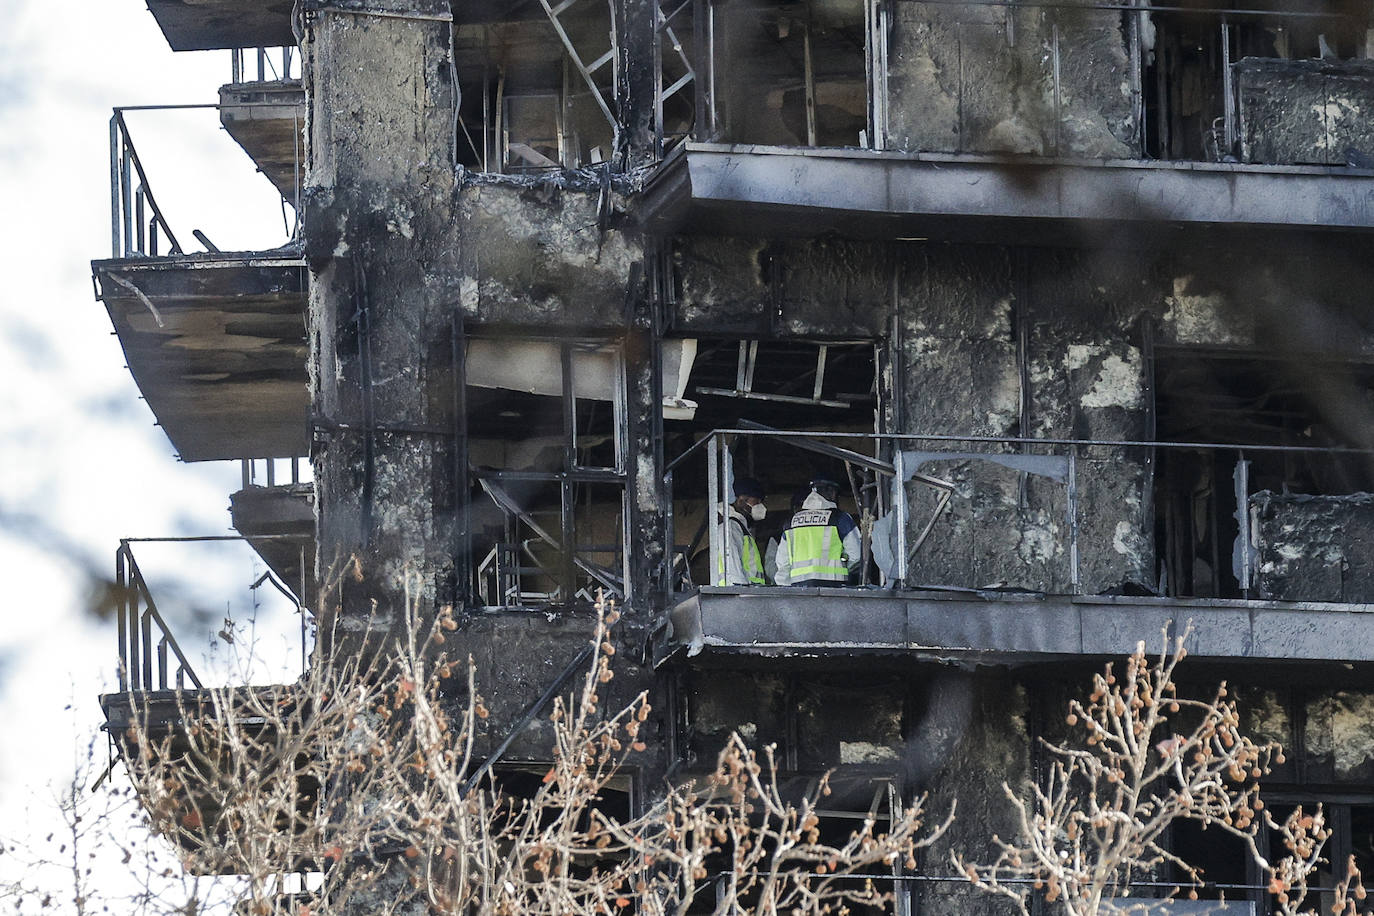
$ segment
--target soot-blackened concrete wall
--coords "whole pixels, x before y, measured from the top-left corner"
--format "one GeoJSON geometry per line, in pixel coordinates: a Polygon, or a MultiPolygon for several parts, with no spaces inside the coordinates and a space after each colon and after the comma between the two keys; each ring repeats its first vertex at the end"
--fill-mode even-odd
{"type": "Polygon", "coordinates": [[[1140,129],[1127,20],[1119,11],[1079,9],[1072,4],[1053,9],[906,2],[895,5],[889,76],[889,145],[893,149],[948,152],[1003,153],[1100,158],[1123,158],[1138,155],[1140,129]]]}

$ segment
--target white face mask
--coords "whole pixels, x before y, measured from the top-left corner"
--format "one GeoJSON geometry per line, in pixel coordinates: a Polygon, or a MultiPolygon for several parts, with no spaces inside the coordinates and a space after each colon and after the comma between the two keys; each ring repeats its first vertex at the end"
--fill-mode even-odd
{"type": "Polygon", "coordinates": [[[766,506],[761,502],[750,507],[750,515],[753,521],[763,521],[766,517],[767,511],[766,506]]]}

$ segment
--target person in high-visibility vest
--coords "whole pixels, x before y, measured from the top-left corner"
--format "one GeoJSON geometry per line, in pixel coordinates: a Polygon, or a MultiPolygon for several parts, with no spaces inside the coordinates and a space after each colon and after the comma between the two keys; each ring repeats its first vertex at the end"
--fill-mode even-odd
{"type": "Polygon", "coordinates": [[[825,478],[811,480],[811,489],[799,510],[794,513],[775,550],[774,557],[776,569],[774,579],[777,585],[818,586],[841,586],[846,584],[850,573],[860,562],[862,549],[860,532],[852,516],[837,508],[838,484],[825,478]]]}
{"type": "Polygon", "coordinates": [[[763,520],[766,516],[763,486],[753,478],[738,478],[734,481],[735,501],[728,507],[726,530],[728,548],[725,557],[717,562],[716,585],[768,585],[758,544],[751,531],[751,523],[763,520]]]}

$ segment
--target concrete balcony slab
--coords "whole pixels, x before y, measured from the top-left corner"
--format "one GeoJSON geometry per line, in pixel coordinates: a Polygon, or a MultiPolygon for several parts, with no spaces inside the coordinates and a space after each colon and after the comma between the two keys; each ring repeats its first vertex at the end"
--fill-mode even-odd
{"type": "Polygon", "coordinates": [[[305,93],[300,79],[257,83],[228,84],[220,88],[220,120],[226,130],[251,158],[258,168],[273,184],[287,202],[295,205],[298,200],[305,173],[305,93]]]}
{"type": "Polygon", "coordinates": [[[857,238],[918,239],[1083,245],[1163,243],[1197,238],[1197,230],[1368,232],[1374,228],[1374,171],[1348,168],[1122,160],[1105,161],[1063,160],[687,143],[673,152],[650,178],[640,202],[641,217],[651,230],[662,234],[702,232],[736,235],[812,236],[834,234],[857,238]]]}
{"type": "Polygon", "coordinates": [[[1065,658],[1126,656],[1142,641],[1152,651],[1161,645],[1164,633],[1181,634],[1191,622],[1188,650],[1196,658],[1222,661],[1240,659],[1352,663],[1374,661],[1374,605],[1244,600],[1035,595],[992,592],[903,592],[849,588],[703,588],[679,601],[672,612],[665,650],[671,656],[726,655],[843,657],[888,654],[996,665],[1036,664],[1065,658]]]}
{"type": "Polygon", "coordinates": [[[292,0],[147,0],[147,7],[156,20],[171,48],[176,51],[289,46],[297,44],[291,29],[292,0]]]}
{"type": "Polygon", "coordinates": [[[92,266],[100,300],[104,302],[134,378],[153,413],[184,461],[305,456],[309,450],[307,356],[305,329],[307,270],[303,260],[291,252],[219,253],[95,261],[92,266]]]}

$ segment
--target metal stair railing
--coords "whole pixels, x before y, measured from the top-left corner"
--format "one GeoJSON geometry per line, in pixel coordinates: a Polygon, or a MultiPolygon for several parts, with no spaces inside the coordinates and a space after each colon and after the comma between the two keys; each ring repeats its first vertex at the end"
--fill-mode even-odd
{"type": "Polygon", "coordinates": [[[204,687],[159,612],[127,540],[122,540],[116,554],[117,623],[119,646],[119,683],[121,692],[160,690],[169,690],[169,679],[175,682],[175,689],[185,689],[187,679],[197,688],[204,687]],[[174,672],[170,664],[174,656],[175,664],[174,672]]]}
{"type": "Polygon", "coordinates": [[[182,249],[155,200],[148,179],[128,131],[122,110],[116,109],[110,121],[111,226],[112,257],[158,256],[159,230],[164,233],[170,246],[169,254],[183,254],[182,249]]]}
{"type": "Polygon", "coordinates": [[[562,0],[554,6],[548,0],[539,0],[573,64],[581,75],[598,105],[618,138],[620,125],[608,101],[597,84],[595,74],[609,63],[613,65],[612,86],[618,86],[618,66],[616,62],[618,43],[614,25],[615,19],[614,8],[611,12],[610,48],[589,64],[585,62],[560,19],[561,15],[582,0],[562,0]]]}
{"type": "MultiPolygon", "coordinates": [[[[666,141],[664,119],[664,105],[666,101],[696,81],[697,74],[672,23],[678,15],[697,4],[697,0],[676,0],[679,4],[669,13],[665,13],[661,0],[656,0],[653,4],[655,16],[655,124],[658,155],[664,154],[666,141]],[[663,46],[665,37],[675,53],[683,71],[681,76],[668,84],[667,61],[663,46]]],[[[697,8],[697,16],[702,14],[697,8]]]]}

